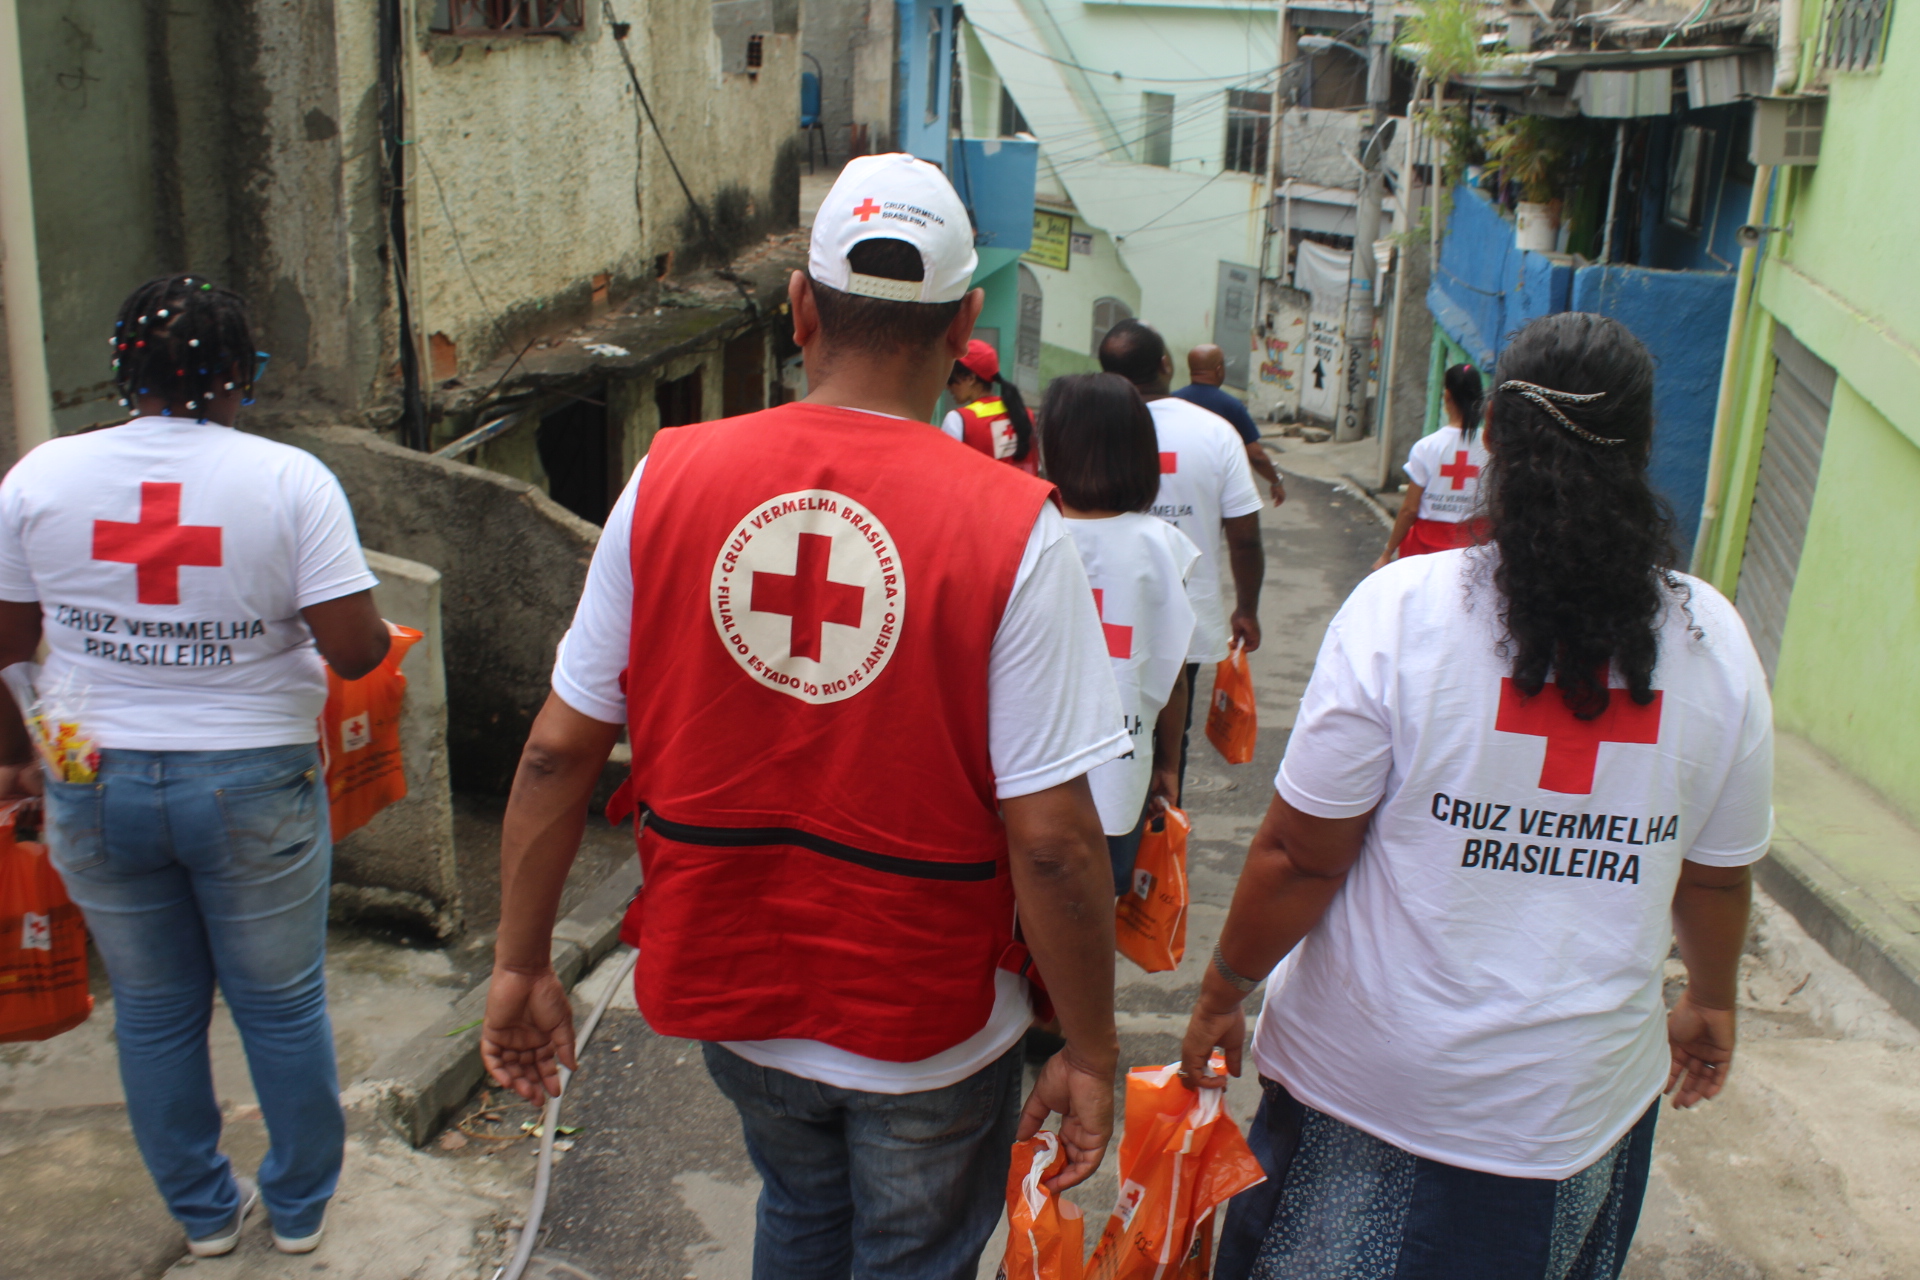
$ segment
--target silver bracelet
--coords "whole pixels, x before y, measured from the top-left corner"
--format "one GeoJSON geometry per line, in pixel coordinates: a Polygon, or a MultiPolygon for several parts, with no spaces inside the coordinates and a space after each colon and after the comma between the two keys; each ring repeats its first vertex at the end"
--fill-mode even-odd
{"type": "Polygon", "coordinates": [[[1259,985],[1260,980],[1245,977],[1234,970],[1224,958],[1220,942],[1216,941],[1212,956],[1212,963],[1216,972],[1237,990],[1244,994],[1250,992],[1259,985]]]}

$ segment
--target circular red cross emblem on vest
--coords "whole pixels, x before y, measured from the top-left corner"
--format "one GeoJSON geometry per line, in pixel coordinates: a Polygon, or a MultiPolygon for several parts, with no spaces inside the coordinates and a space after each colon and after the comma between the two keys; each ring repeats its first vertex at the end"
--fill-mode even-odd
{"type": "Polygon", "coordinates": [[[897,647],[905,606],[905,581],[893,537],[873,513],[852,499],[831,490],[813,489],[782,494],[757,505],[728,536],[713,566],[710,596],[713,622],[723,644],[749,677],[814,705],[852,697],[881,673],[897,647]]]}

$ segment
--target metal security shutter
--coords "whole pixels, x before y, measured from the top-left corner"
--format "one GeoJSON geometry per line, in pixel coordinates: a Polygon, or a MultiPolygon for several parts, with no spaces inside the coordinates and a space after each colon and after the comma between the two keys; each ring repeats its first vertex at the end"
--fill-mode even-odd
{"type": "Polygon", "coordinates": [[[1737,591],[1737,607],[1747,625],[1770,682],[1775,674],[1790,599],[1807,529],[1836,382],[1836,371],[1803,346],[1784,326],[1776,326],[1773,348],[1776,369],[1737,591]]]}

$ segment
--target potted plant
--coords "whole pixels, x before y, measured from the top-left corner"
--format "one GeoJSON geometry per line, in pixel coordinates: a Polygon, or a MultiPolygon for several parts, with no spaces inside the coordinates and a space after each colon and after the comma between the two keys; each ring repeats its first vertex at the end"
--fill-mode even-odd
{"type": "Polygon", "coordinates": [[[1567,156],[1566,140],[1556,121],[1540,115],[1519,115],[1490,132],[1486,145],[1487,157],[1521,193],[1516,212],[1516,242],[1521,249],[1542,252],[1554,251],[1559,219],[1557,188],[1567,156]]]}

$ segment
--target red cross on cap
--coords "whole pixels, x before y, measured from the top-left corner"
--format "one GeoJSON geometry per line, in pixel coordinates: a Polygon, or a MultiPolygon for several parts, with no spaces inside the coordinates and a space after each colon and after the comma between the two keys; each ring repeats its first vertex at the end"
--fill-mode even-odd
{"type": "Polygon", "coordinates": [[[93,527],[92,560],[135,564],[137,601],[142,604],[179,605],[179,570],[181,566],[217,567],[223,564],[221,526],[184,526],[179,523],[182,487],[180,483],[142,482],[140,516],[137,523],[96,520],[93,527]]]}
{"type": "Polygon", "coordinates": [[[1451,489],[1457,491],[1463,489],[1466,480],[1477,477],[1482,469],[1477,466],[1469,464],[1469,452],[1462,450],[1455,453],[1453,462],[1439,467],[1439,474],[1452,480],[1451,489]]]}
{"type": "Polygon", "coordinates": [[[863,617],[865,593],[863,586],[833,582],[828,577],[832,538],[824,534],[802,533],[798,535],[795,574],[784,575],[755,571],[752,576],[750,610],[791,616],[790,655],[821,661],[824,623],[859,628],[863,617]]]}
{"type": "Polygon", "coordinates": [[[1110,658],[1127,659],[1131,657],[1131,639],[1133,627],[1110,623],[1104,621],[1104,589],[1094,588],[1093,593],[1097,612],[1100,616],[1102,628],[1110,658]]]}
{"type": "Polygon", "coordinates": [[[1568,794],[1591,794],[1600,744],[1609,743],[1652,745],[1658,742],[1663,693],[1656,691],[1648,705],[1637,704],[1621,689],[1612,690],[1606,710],[1592,720],[1580,720],[1567,706],[1557,683],[1545,685],[1539,694],[1529,697],[1522,693],[1511,678],[1502,678],[1495,728],[1499,732],[1545,737],[1546,747],[1538,783],[1541,789],[1568,794]]]}
{"type": "Polygon", "coordinates": [[[863,223],[881,212],[881,206],[876,203],[868,196],[864,201],[851,212],[863,223]]]}

